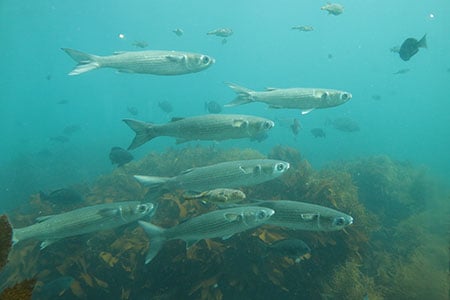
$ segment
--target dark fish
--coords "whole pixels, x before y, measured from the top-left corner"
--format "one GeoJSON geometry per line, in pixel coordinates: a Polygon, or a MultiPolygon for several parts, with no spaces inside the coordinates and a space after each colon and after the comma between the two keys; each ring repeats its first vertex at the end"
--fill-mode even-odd
{"type": "Polygon", "coordinates": [[[56,103],[59,104],[65,104],[69,103],[69,101],[65,99],[61,99],[63,100],[60,100],[56,103]]]}
{"type": "Polygon", "coordinates": [[[267,139],[268,137],[268,136],[267,132],[260,132],[254,135],[250,138],[250,141],[254,141],[261,142],[267,139]]]}
{"type": "Polygon", "coordinates": [[[55,299],[63,296],[63,295],[71,286],[75,279],[70,276],[62,276],[51,281],[47,283],[40,287],[34,287],[32,299],[55,299]]]}
{"type": "Polygon", "coordinates": [[[373,94],[375,95],[372,95],[372,99],[377,101],[381,100],[381,95],[377,94],[373,94]]]}
{"type": "Polygon", "coordinates": [[[227,43],[227,39],[225,38],[223,38],[221,42],[222,46],[223,45],[227,43]]]}
{"type": "Polygon", "coordinates": [[[50,141],[55,142],[61,143],[65,143],[69,141],[69,138],[67,136],[59,135],[61,136],[50,137],[50,141]]]}
{"type": "Polygon", "coordinates": [[[290,127],[291,129],[294,134],[294,135],[298,135],[299,132],[301,128],[301,125],[298,119],[296,118],[294,118],[293,122],[294,123],[290,125],[290,127]]]}
{"type": "Polygon", "coordinates": [[[408,73],[408,72],[411,70],[407,68],[405,69],[401,69],[393,73],[395,75],[408,73]]]}
{"type": "Polygon", "coordinates": [[[407,61],[419,51],[419,48],[427,48],[426,35],[426,33],[419,42],[414,38],[409,38],[404,41],[401,46],[399,52],[399,54],[402,60],[407,61]]]}
{"type": "Polygon", "coordinates": [[[326,133],[325,132],[322,128],[314,128],[310,130],[310,131],[315,138],[319,137],[322,138],[322,137],[324,138],[326,137],[326,133]]]}
{"type": "Polygon", "coordinates": [[[337,118],[331,121],[327,120],[335,129],[346,132],[355,132],[360,130],[359,124],[355,121],[350,118],[344,117],[340,118],[337,118]]]}
{"type": "Polygon", "coordinates": [[[123,165],[128,163],[133,160],[133,157],[131,153],[124,149],[120,147],[112,147],[109,156],[110,159],[112,164],[117,164],[118,166],[119,167],[123,165]]]}
{"type": "Polygon", "coordinates": [[[128,112],[134,116],[138,115],[139,113],[138,109],[136,107],[132,106],[128,106],[127,109],[128,112]]]}
{"type": "Polygon", "coordinates": [[[330,53],[327,55],[328,59],[332,59],[333,58],[333,54],[330,53]]]}
{"type": "Polygon", "coordinates": [[[169,113],[173,111],[173,109],[172,105],[169,101],[165,100],[163,101],[158,102],[158,107],[159,105],[160,109],[167,113],[169,113]]]}
{"type": "Polygon", "coordinates": [[[69,125],[64,128],[63,130],[63,134],[67,135],[71,135],[76,132],[80,130],[81,129],[80,125],[74,124],[73,125],[69,125]]]}
{"type": "Polygon", "coordinates": [[[132,45],[138,48],[144,48],[148,47],[148,43],[144,41],[136,41],[132,43],[132,45]]]}
{"type": "Polygon", "coordinates": [[[284,240],[279,240],[269,245],[265,244],[267,250],[278,255],[282,256],[286,256],[296,260],[311,252],[310,247],[303,241],[299,239],[282,239],[284,240]]]}
{"type": "Polygon", "coordinates": [[[185,33],[184,32],[182,29],[178,28],[171,31],[176,34],[176,35],[180,37],[181,36],[185,33]]]}
{"type": "Polygon", "coordinates": [[[52,79],[52,75],[50,74],[49,73],[46,77],[47,80],[51,80],[52,79]]]}
{"type": "Polygon", "coordinates": [[[215,113],[220,113],[222,110],[222,106],[218,103],[215,101],[207,101],[209,102],[205,102],[205,109],[210,113],[217,114],[215,113]]]}
{"type": "Polygon", "coordinates": [[[70,188],[60,188],[62,189],[55,190],[47,194],[41,191],[39,192],[40,198],[41,200],[48,201],[53,203],[62,204],[60,203],[71,204],[81,202],[84,200],[82,195],[78,192],[70,188]]]}

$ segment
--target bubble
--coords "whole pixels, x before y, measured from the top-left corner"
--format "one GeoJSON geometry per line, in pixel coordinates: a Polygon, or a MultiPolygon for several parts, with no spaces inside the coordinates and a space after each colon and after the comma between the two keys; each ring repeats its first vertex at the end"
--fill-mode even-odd
{"type": "Polygon", "coordinates": [[[433,19],[435,16],[433,13],[430,13],[429,16],[429,18],[433,19]]]}
{"type": "Polygon", "coordinates": [[[125,37],[126,36],[122,33],[119,33],[118,36],[120,39],[124,39],[125,37]]]}

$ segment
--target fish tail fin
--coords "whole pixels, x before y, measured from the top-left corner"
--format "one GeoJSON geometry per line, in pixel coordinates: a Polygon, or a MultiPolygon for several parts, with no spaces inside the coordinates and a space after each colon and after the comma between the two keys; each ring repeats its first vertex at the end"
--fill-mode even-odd
{"type": "Polygon", "coordinates": [[[19,242],[19,238],[17,236],[17,231],[13,229],[12,232],[12,237],[11,242],[13,247],[14,246],[19,242]]]}
{"type": "Polygon", "coordinates": [[[164,235],[165,230],[159,227],[147,222],[141,221],[139,221],[140,226],[142,227],[148,236],[150,240],[150,244],[148,253],[145,260],[145,264],[148,264],[158,253],[166,241],[167,240],[164,235]]]}
{"type": "Polygon", "coordinates": [[[152,124],[141,121],[130,119],[123,119],[123,120],[136,134],[132,142],[128,148],[128,150],[131,150],[136,148],[142,145],[148,141],[156,137],[157,136],[154,132],[152,124]]]}
{"type": "Polygon", "coordinates": [[[421,39],[418,44],[418,47],[425,48],[427,48],[426,33],[421,39]]]}
{"type": "Polygon", "coordinates": [[[99,57],[97,56],[86,53],[76,50],[68,48],[62,48],[62,50],[66,52],[71,58],[75,60],[78,64],[68,75],[78,75],[101,67],[101,66],[98,60],[99,57]]]}
{"type": "Polygon", "coordinates": [[[223,105],[226,107],[231,107],[249,103],[254,101],[253,96],[250,94],[255,91],[252,90],[232,83],[226,82],[226,83],[237,95],[237,97],[232,101],[227,104],[223,105]]]}

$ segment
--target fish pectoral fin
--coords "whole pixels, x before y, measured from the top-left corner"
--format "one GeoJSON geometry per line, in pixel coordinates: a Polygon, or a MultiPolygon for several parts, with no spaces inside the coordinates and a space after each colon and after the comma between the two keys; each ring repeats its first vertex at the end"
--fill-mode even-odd
{"type": "Polygon", "coordinates": [[[253,170],[252,169],[248,170],[241,166],[239,166],[239,169],[245,174],[249,174],[253,172],[253,170]]]}
{"type": "Polygon", "coordinates": [[[181,175],[187,174],[192,172],[195,168],[191,168],[186,170],[185,170],[179,173],[181,175]]]}
{"type": "Polygon", "coordinates": [[[185,60],[185,56],[183,55],[178,55],[168,54],[170,55],[166,55],[165,58],[170,61],[175,62],[183,62],[185,60]]]}
{"type": "Polygon", "coordinates": [[[274,109],[278,109],[282,108],[282,106],[274,105],[269,105],[269,108],[274,109]]]}
{"type": "Polygon", "coordinates": [[[304,115],[309,113],[315,109],[316,108],[310,108],[312,109],[301,110],[301,114],[304,115]]]}
{"type": "Polygon", "coordinates": [[[225,213],[224,216],[224,218],[228,221],[232,222],[237,221],[238,221],[243,217],[239,214],[235,213],[225,213]]]}
{"type": "Polygon", "coordinates": [[[317,213],[304,213],[306,214],[301,214],[301,218],[306,221],[311,221],[317,218],[320,215],[317,213]]]}
{"type": "Polygon", "coordinates": [[[53,217],[55,215],[49,215],[45,216],[38,217],[34,220],[39,223],[40,223],[49,219],[53,217]]]}
{"type": "Polygon", "coordinates": [[[48,246],[56,242],[57,241],[59,240],[57,239],[53,239],[55,240],[46,240],[42,242],[41,242],[40,246],[40,250],[42,250],[48,246]]]}
{"type": "Polygon", "coordinates": [[[241,119],[234,119],[233,122],[232,126],[236,128],[244,128],[248,127],[249,122],[247,120],[241,119]]]}

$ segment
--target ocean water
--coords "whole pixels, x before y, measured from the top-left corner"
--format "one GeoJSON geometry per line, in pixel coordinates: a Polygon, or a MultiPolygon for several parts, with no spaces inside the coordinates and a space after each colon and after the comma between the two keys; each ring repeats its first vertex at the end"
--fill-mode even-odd
{"type": "Polygon", "coordinates": [[[225,104],[235,98],[235,93],[223,82],[232,82],[259,91],[269,87],[318,87],[343,90],[352,93],[353,99],[338,107],[315,110],[305,115],[294,109],[271,109],[261,102],[223,109],[222,113],[254,114],[272,119],[277,123],[263,142],[237,140],[218,142],[192,142],[176,145],[173,138],[159,137],[132,151],[137,161],[153,150],[163,154],[168,148],[181,149],[198,145],[222,149],[252,148],[266,155],[277,145],[295,148],[317,171],[335,162],[356,160],[381,155],[425,169],[438,181],[448,185],[450,173],[450,126],[448,89],[450,80],[450,4],[445,0],[422,1],[341,1],[345,8],[344,14],[337,16],[329,15],[319,8],[327,1],[178,1],[173,0],[163,1],[48,1],[22,2],[6,0],[0,2],[0,39],[2,47],[2,70],[0,74],[0,129],[2,141],[0,160],[0,212],[8,212],[28,202],[31,195],[43,191],[47,192],[70,185],[90,182],[113,171],[108,155],[112,146],[127,147],[135,135],[121,119],[131,118],[158,123],[168,122],[171,118],[205,114],[204,102],[213,100],[225,104]],[[146,49],[175,50],[203,53],[215,58],[217,63],[202,72],[177,76],[161,76],[119,73],[112,69],[101,69],[75,76],[67,76],[76,64],[61,48],[72,48],[98,55],[108,55],[116,51],[142,50],[132,45],[136,40],[149,43],[146,49]],[[426,33],[428,46],[406,62],[389,50],[411,37],[419,39],[426,33]],[[360,131],[344,132],[331,127],[327,121],[342,117],[349,118],[359,123],[360,131]],[[223,45],[221,37],[206,35],[208,31],[222,27],[232,28],[234,32],[223,45]],[[157,106],[159,101],[169,101],[175,109],[167,114],[157,106]],[[293,134],[290,127],[294,118],[298,119],[302,127],[298,135],[293,134]],[[309,131],[314,128],[322,128],[326,133],[326,138],[315,138],[309,131]],[[290,28],[295,25],[312,25],[313,32],[300,32],[290,28]],[[64,127],[75,125],[80,129],[70,134],[64,134],[64,127]],[[184,34],[180,37],[171,32],[176,28],[183,28],[184,34]],[[133,117],[127,107],[136,107],[139,113],[133,117]],[[401,69],[410,69],[406,74],[392,74],[401,69]],[[61,135],[69,139],[64,142],[54,140],[61,135]]]}

